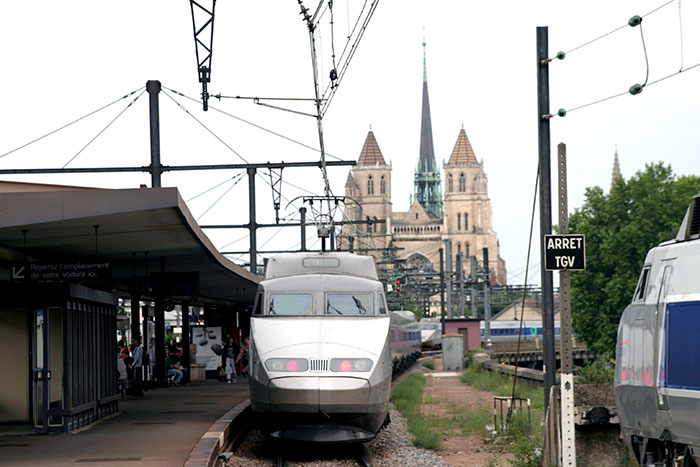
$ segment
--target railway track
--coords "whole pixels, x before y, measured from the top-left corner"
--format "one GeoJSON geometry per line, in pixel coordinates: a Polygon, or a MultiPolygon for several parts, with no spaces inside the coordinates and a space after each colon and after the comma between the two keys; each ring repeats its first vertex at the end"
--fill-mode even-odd
{"type": "Polygon", "coordinates": [[[347,446],[340,450],[336,447],[332,448],[326,448],[330,451],[327,453],[321,450],[320,455],[316,447],[312,460],[309,456],[301,456],[297,453],[291,453],[287,452],[281,453],[277,453],[275,463],[276,467],[284,467],[300,462],[305,464],[309,462],[319,461],[327,465],[328,460],[334,460],[340,462],[351,460],[355,462],[361,467],[372,467],[371,456],[368,449],[363,445],[356,446],[347,446]],[[330,456],[330,459],[326,458],[326,454],[330,456]]]}

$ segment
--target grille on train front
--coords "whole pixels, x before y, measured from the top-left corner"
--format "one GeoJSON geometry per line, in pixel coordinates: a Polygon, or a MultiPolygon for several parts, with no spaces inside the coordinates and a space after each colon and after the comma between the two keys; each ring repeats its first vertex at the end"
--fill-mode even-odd
{"type": "Polygon", "coordinates": [[[310,363],[309,368],[310,372],[327,372],[329,367],[329,363],[327,359],[310,359],[309,362],[310,363]]]}

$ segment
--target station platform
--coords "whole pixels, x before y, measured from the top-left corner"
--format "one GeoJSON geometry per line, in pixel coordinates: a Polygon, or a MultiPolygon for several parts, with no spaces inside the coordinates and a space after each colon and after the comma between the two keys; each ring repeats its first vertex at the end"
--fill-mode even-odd
{"type": "Polygon", "coordinates": [[[119,412],[76,433],[54,433],[47,435],[23,434],[10,434],[0,429],[0,466],[97,466],[101,467],[124,466],[182,466],[197,443],[210,426],[229,410],[249,397],[248,379],[239,377],[237,383],[230,384],[213,381],[192,383],[176,387],[155,389],[146,392],[143,398],[124,397],[119,402],[119,412]]]}

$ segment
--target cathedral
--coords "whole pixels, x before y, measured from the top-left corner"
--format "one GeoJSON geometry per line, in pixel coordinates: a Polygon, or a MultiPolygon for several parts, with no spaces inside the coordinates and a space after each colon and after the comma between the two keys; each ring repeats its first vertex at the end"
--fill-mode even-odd
{"type": "Polygon", "coordinates": [[[360,153],[357,165],[350,170],[345,186],[346,206],[346,221],[370,221],[364,224],[345,225],[338,237],[339,247],[374,256],[377,261],[392,255],[405,261],[408,269],[421,272],[440,271],[439,249],[444,247],[450,256],[445,258],[447,268],[455,271],[457,254],[462,252],[464,273],[468,276],[470,269],[470,258],[474,256],[479,265],[483,265],[483,250],[488,248],[488,260],[492,284],[506,285],[507,281],[505,262],[500,256],[497,233],[493,231],[492,212],[483,162],[478,161],[464,129],[460,130],[448,162],[443,165],[441,173],[434,156],[427,78],[424,53],[421,127],[419,157],[414,176],[414,191],[408,212],[392,211],[391,182],[392,165],[386,162],[371,128],[360,153]],[[445,180],[444,195],[441,174],[445,180]]]}

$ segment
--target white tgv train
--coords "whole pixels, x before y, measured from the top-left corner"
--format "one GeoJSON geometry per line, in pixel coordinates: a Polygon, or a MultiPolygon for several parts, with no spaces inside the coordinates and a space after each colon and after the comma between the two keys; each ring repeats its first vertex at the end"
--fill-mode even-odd
{"type": "MultiPolygon", "coordinates": [[[[373,258],[346,253],[328,252],[282,254],[269,260],[264,280],[260,283],[251,320],[250,377],[251,408],[263,431],[274,438],[320,442],[363,442],[372,439],[388,419],[388,407],[393,367],[400,356],[395,355],[392,363],[391,325],[382,283],[378,280],[373,258]]],[[[416,339],[418,349],[406,347],[402,352],[407,358],[415,358],[420,349],[420,335],[413,330],[407,337],[416,339]]]]}

